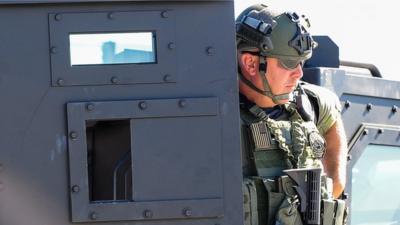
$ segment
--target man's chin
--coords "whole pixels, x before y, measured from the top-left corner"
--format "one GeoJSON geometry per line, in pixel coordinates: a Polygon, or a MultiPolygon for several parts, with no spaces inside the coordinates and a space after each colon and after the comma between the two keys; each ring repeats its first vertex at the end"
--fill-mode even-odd
{"type": "Polygon", "coordinates": [[[291,100],[287,99],[281,99],[283,100],[278,100],[278,104],[285,104],[289,102],[291,100]]]}

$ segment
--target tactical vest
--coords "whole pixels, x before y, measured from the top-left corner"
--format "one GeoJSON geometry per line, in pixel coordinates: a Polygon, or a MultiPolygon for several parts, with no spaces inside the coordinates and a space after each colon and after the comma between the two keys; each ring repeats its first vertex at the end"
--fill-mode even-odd
{"type": "MultiPolygon", "coordinates": [[[[275,224],[290,225],[298,225],[303,224],[301,215],[298,210],[299,204],[299,197],[293,188],[294,182],[283,173],[283,170],[297,168],[323,168],[321,160],[324,155],[326,146],[324,138],[320,134],[316,126],[313,121],[304,121],[296,109],[294,104],[283,105],[289,114],[288,120],[276,120],[269,118],[267,114],[262,109],[257,106],[251,107],[248,112],[242,112],[242,133],[243,145],[245,157],[249,159],[249,163],[248,168],[252,168],[253,172],[245,172],[243,184],[245,225],[271,225],[275,224]]],[[[333,202],[331,196],[332,191],[329,184],[329,179],[323,176],[322,185],[323,199],[329,200],[334,205],[338,203],[333,202]]],[[[332,216],[326,224],[335,224],[330,222],[335,220],[332,216]]],[[[326,212],[327,216],[335,213],[326,212]]],[[[344,202],[342,202],[339,208],[344,206],[344,202]]],[[[343,221],[343,217],[337,219],[343,221]]]]}

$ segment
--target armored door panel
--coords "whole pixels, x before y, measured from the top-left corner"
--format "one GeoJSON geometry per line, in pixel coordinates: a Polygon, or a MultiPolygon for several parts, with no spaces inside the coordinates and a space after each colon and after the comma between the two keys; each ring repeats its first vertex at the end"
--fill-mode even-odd
{"type": "Polygon", "coordinates": [[[93,220],[93,214],[97,221],[158,219],[209,217],[218,217],[223,215],[222,188],[221,132],[218,116],[218,102],[216,98],[192,99],[139,100],[135,101],[68,103],[69,156],[72,212],[73,221],[79,222],[93,220]],[[146,211],[151,216],[146,216],[146,211]]]}
{"type": "Polygon", "coordinates": [[[242,225],[242,209],[239,118],[233,14],[233,3],[229,1],[81,1],[10,1],[6,4],[3,0],[0,12],[0,99],[6,107],[1,107],[0,156],[0,224],[12,225],[75,224],[165,224],[242,225]],[[96,43],[96,51],[90,48],[91,42],[96,43]]]}

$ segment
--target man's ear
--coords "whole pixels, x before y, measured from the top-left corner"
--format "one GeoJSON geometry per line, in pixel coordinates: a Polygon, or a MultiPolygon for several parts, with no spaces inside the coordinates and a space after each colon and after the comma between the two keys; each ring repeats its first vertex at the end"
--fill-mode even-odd
{"type": "Polygon", "coordinates": [[[241,68],[243,73],[243,75],[256,76],[258,71],[258,66],[254,56],[252,54],[248,53],[242,53],[240,57],[241,68]]]}

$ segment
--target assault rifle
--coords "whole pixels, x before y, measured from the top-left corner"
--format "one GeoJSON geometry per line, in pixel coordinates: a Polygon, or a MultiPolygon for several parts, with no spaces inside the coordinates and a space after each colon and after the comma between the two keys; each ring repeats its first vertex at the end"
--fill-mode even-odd
{"type": "Polygon", "coordinates": [[[297,185],[293,186],[298,195],[300,200],[300,211],[303,217],[303,221],[307,224],[318,225],[320,224],[321,198],[321,178],[322,168],[312,168],[310,169],[297,169],[283,170],[297,185]]]}

